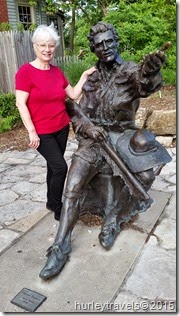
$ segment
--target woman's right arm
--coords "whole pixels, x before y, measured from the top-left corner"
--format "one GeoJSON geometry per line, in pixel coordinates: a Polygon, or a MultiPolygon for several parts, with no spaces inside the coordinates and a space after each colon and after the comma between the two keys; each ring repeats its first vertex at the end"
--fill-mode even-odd
{"type": "Polygon", "coordinates": [[[28,109],[26,103],[29,96],[29,93],[21,90],[16,90],[16,105],[18,109],[24,125],[26,128],[29,134],[30,144],[29,142],[29,147],[33,148],[35,149],[39,147],[40,141],[40,140],[37,134],[28,109]]]}

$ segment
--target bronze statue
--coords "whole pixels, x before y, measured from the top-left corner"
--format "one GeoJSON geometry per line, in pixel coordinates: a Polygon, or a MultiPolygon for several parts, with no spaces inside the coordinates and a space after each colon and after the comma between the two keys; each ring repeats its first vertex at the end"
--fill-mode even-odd
{"type": "Polygon", "coordinates": [[[118,52],[119,40],[118,34],[112,25],[104,22],[99,22],[91,28],[88,36],[91,51],[95,53],[98,58],[96,65],[97,71],[90,76],[83,87],[83,95],[78,105],[73,100],[66,100],[67,107],[79,145],[78,149],[74,154],[68,174],[64,195],[63,207],[61,213],[59,228],[53,244],[48,250],[46,264],[39,276],[43,279],[48,279],[59,273],[68,259],[71,248],[71,233],[80,213],[88,211],[103,216],[104,221],[99,236],[100,244],[107,249],[111,248],[120,230],[121,223],[129,221],[133,215],[145,211],[150,207],[152,200],[147,193],[156,177],[160,172],[162,167],[172,159],[162,145],[155,140],[155,136],[148,130],[139,130],[135,123],[135,115],[139,107],[141,97],[147,97],[162,87],[162,78],[160,69],[166,60],[164,51],[160,50],[145,56],[143,61],[139,64],[123,61],[118,52]]]}

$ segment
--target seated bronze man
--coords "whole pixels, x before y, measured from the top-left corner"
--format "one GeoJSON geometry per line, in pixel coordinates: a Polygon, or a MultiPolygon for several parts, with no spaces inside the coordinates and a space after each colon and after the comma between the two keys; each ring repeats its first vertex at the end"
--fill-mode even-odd
{"type": "Polygon", "coordinates": [[[91,51],[95,53],[98,58],[96,65],[97,71],[92,74],[84,85],[82,97],[78,105],[73,100],[67,100],[67,107],[79,145],[78,149],[75,153],[68,173],[64,195],[63,207],[61,213],[59,228],[53,244],[48,250],[47,261],[39,276],[43,279],[48,279],[59,273],[66,262],[71,251],[71,233],[80,213],[87,210],[103,216],[104,220],[99,237],[100,244],[107,249],[111,248],[120,230],[121,223],[130,220],[133,215],[146,210],[150,207],[152,200],[147,193],[160,170],[171,158],[166,150],[156,141],[154,136],[151,132],[144,130],[139,130],[135,123],[135,115],[140,105],[140,98],[144,98],[159,90],[162,86],[162,78],[160,70],[166,59],[164,51],[160,50],[145,56],[143,61],[138,64],[123,61],[118,52],[119,40],[118,34],[112,25],[104,22],[99,22],[91,28],[88,37],[91,51]]]}

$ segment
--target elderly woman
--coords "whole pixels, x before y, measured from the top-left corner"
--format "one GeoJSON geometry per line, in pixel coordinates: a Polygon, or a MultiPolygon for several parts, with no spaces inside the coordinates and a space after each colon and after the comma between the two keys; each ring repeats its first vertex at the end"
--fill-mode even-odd
{"type": "Polygon", "coordinates": [[[29,147],[36,149],[47,160],[47,200],[46,207],[55,212],[54,216],[56,220],[60,220],[60,215],[62,204],[62,196],[65,179],[67,171],[67,165],[64,157],[69,129],[69,117],[66,110],[65,98],[67,96],[72,99],[78,99],[82,91],[82,87],[89,75],[93,73],[96,69],[93,67],[83,73],[79,81],[75,87],[71,86],[62,71],[56,66],[50,64],[56,49],[59,43],[59,37],[52,23],[50,26],[42,25],[38,26],[34,33],[32,38],[33,46],[36,55],[36,59],[29,63],[22,65],[16,74],[16,80],[15,84],[16,90],[16,104],[19,110],[23,122],[28,132],[30,141],[29,147]]]}

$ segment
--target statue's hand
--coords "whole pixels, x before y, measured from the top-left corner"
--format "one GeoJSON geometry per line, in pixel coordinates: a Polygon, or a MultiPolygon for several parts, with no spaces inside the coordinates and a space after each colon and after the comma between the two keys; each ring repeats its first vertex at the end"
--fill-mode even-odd
{"type": "Polygon", "coordinates": [[[99,142],[103,141],[107,138],[107,134],[105,130],[101,127],[88,125],[90,126],[87,126],[86,124],[86,127],[84,131],[84,134],[88,137],[96,141],[100,141],[99,142]]]}
{"type": "Polygon", "coordinates": [[[143,59],[143,60],[140,65],[141,73],[143,76],[147,76],[155,74],[159,71],[162,66],[166,61],[166,56],[164,52],[164,51],[159,50],[157,51],[144,56],[143,59]]]}

